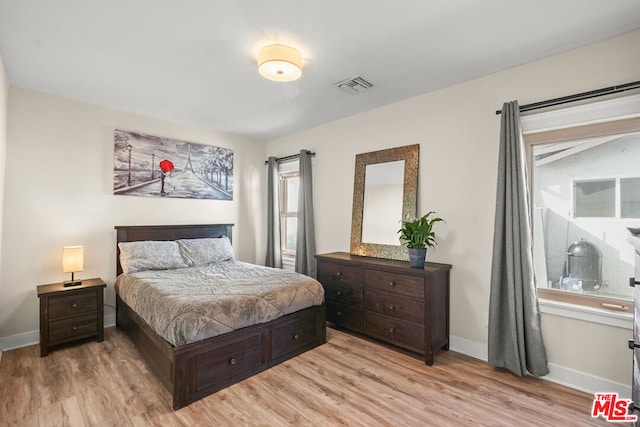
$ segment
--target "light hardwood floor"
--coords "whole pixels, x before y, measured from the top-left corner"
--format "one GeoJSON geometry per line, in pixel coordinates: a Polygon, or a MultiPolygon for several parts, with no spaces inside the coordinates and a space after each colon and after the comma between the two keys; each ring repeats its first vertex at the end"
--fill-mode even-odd
{"type": "Polygon", "coordinates": [[[52,351],[46,358],[39,358],[39,347],[35,346],[4,352],[0,364],[0,425],[21,426],[242,426],[247,425],[280,426],[290,425],[319,426],[345,425],[350,426],[566,426],[609,425],[603,420],[589,417],[593,396],[535,378],[518,378],[507,372],[489,367],[486,363],[451,351],[437,353],[433,367],[425,366],[420,357],[391,350],[385,346],[328,328],[328,342],[324,345],[179,410],[172,411],[170,395],[148,368],[127,337],[116,328],[108,328],[103,343],[87,342],[52,351]]]}

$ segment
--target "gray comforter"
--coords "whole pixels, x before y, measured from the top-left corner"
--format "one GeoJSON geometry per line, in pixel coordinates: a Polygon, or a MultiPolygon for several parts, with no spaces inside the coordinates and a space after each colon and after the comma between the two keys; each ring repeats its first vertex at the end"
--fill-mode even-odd
{"type": "Polygon", "coordinates": [[[265,267],[232,260],[202,267],[194,267],[171,270],[153,270],[120,275],[115,284],[116,291],[125,303],[135,311],[164,339],[176,346],[192,343],[248,326],[266,322],[308,307],[323,304],[324,292],[320,283],[313,279],[293,272],[265,267]]]}

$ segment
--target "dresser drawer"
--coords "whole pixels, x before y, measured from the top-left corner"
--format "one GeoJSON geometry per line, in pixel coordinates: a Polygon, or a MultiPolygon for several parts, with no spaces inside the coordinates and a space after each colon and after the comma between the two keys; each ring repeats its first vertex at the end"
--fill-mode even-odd
{"type": "Polygon", "coordinates": [[[425,298],[424,277],[413,276],[401,274],[370,269],[367,269],[365,276],[367,291],[374,290],[389,292],[410,297],[425,298]]]}
{"type": "Polygon", "coordinates": [[[341,282],[333,282],[332,281],[323,283],[325,290],[325,298],[327,301],[331,301],[342,304],[349,305],[353,305],[359,307],[363,307],[363,290],[361,285],[341,282]]]}
{"type": "Polygon", "coordinates": [[[196,392],[216,385],[236,376],[255,370],[262,364],[261,355],[262,349],[261,342],[261,334],[259,331],[254,334],[224,345],[206,353],[200,354],[196,357],[196,392]]]}
{"type": "Polygon", "coordinates": [[[332,303],[328,301],[326,305],[326,320],[337,325],[347,328],[360,331],[364,331],[364,311],[355,307],[332,303]]]}
{"type": "Polygon", "coordinates": [[[425,320],[425,304],[423,299],[409,299],[392,294],[373,291],[367,291],[365,306],[367,310],[372,311],[394,317],[411,322],[424,324],[425,320]]]}
{"type": "Polygon", "coordinates": [[[367,323],[366,332],[370,335],[383,340],[405,348],[419,352],[424,354],[425,348],[425,331],[424,326],[414,324],[390,317],[369,312],[367,314],[367,323]]]}
{"type": "Polygon", "coordinates": [[[319,280],[323,283],[340,282],[348,282],[356,284],[362,284],[364,274],[362,268],[335,263],[327,262],[319,262],[318,271],[319,280]]]}
{"type": "Polygon", "coordinates": [[[86,292],[60,296],[53,296],[49,298],[49,305],[48,307],[50,319],[56,319],[80,315],[88,313],[94,313],[97,309],[97,298],[95,290],[94,291],[86,292]]]}
{"type": "Polygon", "coordinates": [[[97,334],[97,319],[95,313],[92,314],[64,319],[63,320],[51,321],[49,328],[49,345],[75,340],[84,337],[93,336],[97,334]]]}

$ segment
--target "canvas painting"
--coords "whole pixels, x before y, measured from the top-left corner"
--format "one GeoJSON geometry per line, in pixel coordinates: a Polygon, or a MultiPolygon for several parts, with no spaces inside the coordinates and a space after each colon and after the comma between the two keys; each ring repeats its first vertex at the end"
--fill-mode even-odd
{"type": "Polygon", "coordinates": [[[233,151],[228,149],[149,135],[129,131],[115,130],[114,139],[114,194],[154,197],[187,198],[223,200],[233,200],[233,151]]]}

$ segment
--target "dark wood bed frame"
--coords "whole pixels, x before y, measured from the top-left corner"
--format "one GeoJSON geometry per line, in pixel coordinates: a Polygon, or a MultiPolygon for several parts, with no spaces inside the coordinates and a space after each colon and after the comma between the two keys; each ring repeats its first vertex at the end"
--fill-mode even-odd
{"type": "MultiPolygon", "coordinates": [[[[178,409],[277,364],[289,359],[326,342],[325,305],[310,307],[263,324],[251,326],[195,343],[177,347],[170,344],[153,331],[149,325],[116,295],[116,323],[130,338],[158,375],[173,397],[173,408],[178,409]]],[[[117,242],[152,240],[175,240],[185,238],[198,238],[232,236],[232,224],[210,224],[206,225],[136,226],[117,226],[117,242]]],[[[119,261],[119,249],[116,249],[117,274],[123,273],[119,261]]]]}

